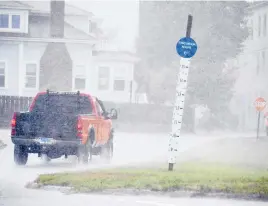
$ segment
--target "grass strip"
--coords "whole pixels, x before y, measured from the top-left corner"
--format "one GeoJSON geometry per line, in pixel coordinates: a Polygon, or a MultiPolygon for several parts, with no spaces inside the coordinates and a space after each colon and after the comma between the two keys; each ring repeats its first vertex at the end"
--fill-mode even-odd
{"type": "Polygon", "coordinates": [[[167,171],[166,167],[142,168],[128,168],[106,169],[101,169],[97,171],[92,171],[69,173],[43,174],[38,177],[35,182],[44,186],[48,185],[53,186],[69,186],[79,192],[99,191],[109,189],[123,189],[127,188],[132,189],[143,189],[155,191],[168,191],[187,190],[199,192],[223,192],[228,193],[268,195],[268,171],[251,169],[239,168],[224,165],[210,164],[183,164],[177,166],[173,172],[167,171]]]}

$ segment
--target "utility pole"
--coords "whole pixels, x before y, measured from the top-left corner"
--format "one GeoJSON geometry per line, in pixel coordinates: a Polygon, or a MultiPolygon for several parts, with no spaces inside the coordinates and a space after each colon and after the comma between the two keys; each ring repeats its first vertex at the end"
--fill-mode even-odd
{"type": "Polygon", "coordinates": [[[172,131],[170,137],[169,146],[168,153],[169,151],[168,166],[168,170],[173,172],[174,165],[176,162],[176,158],[178,150],[179,140],[182,124],[182,120],[184,107],[185,97],[187,89],[187,84],[190,62],[190,58],[194,56],[197,50],[197,45],[195,41],[190,37],[191,33],[192,23],[193,17],[189,14],[188,17],[186,32],[186,37],[180,39],[176,46],[177,53],[181,56],[179,73],[178,78],[176,90],[176,99],[173,111],[172,126],[172,131]]]}

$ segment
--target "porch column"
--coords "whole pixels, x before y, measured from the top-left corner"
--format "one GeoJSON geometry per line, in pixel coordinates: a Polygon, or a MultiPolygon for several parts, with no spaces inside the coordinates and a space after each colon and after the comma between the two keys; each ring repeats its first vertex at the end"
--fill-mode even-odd
{"type": "Polygon", "coordinates": [[[19,54],[18,57],[18,95],[21,96],[23,95],[24,82],[25,74],[24,56],[24,44],[22,41],[20,44],[19,42],[18,49],[19,54]]]}

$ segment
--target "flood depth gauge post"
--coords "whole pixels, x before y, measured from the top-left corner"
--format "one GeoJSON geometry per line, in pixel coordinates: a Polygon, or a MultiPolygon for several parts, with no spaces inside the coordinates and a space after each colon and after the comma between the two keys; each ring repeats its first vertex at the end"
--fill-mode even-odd
{"type": "Polygon", "coordinates": [[[190,15],[188,15],[187,27],[186,32],[186,37],[180,39],[176,46],[176,50],[180,57],[181,57],[180,61],[180,65],[176,90],[176,98],[174,107],[173,111],[172,126],[172,131],[170,136],[168,154],[168,164],[169,162],[168,170],[171,171],[173,170],[173,167],[176,162],[176,158],[178,150],[179,140],[180,135],[181,131],[183,112],[184,108],[185,96],[187,88],[187,82],[189,70],[190,63],[190,59],[194,56],[197,50],[197,45],[195,41],[191,37],[190,39],[192,25],[192,21],[193,17],[190,15]]]}

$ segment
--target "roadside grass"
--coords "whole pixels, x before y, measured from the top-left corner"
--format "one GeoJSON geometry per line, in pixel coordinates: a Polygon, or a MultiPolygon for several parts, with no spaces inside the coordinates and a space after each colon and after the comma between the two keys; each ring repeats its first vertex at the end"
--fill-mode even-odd
{"type": "Polygon", "coordinates": [[[174,191],[183,190],[207,193],[214,192],[218,192],[240,194],[249,194],[268,195],[268,171],[249,168],[236,168],[236,167],[219,164],[184,163],[176,166],[172,172],[167,170],[163,165],[159,167],[157,166],[150,168],[127,168],[103,169],[92,171],[69,173],[42,174],[34,181],[42,186],[67,186],[72,188],[78,192],[85,192],[100,191],[110,189],[131,189],[159,191],[174,191]]]}

